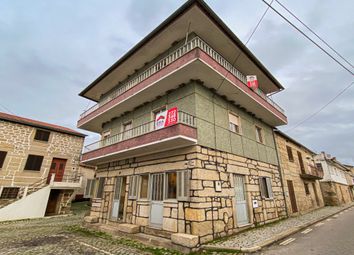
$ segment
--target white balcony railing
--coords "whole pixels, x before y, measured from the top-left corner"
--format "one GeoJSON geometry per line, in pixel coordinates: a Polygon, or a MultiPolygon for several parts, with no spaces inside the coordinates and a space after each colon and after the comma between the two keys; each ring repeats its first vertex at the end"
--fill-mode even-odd
{"type": "MultiPolygon", "coordinates": [[[[84,149],[83,153],[85,153],[98,149],[130,139],[142,135],[149,133],[156,130],[154,121],[149,121],[151,122],[148,122],[133,128],[114,135],[100,140],[100,141],[95,142],[84,147],[84,149]]],[[[189,126],[196,127],[196,120],[195,116],[189,114],[179,110],[178,114],[178,118],[177,123],[182,123],[189,126]]]]}
{"type": "MultiPolygon", "coordinates": [[[[127,81],[119,86],[110,93],[101,99],[100,102],[90,108],[81,114],[80,117],[81,119],[88,115],[105,104],[109,102],[144,80],[157,72],[168,65],[187,53],[196,48],[200,48],[202,50],[216,61],[226,69],[232,74],[245,84],[247,84],[246,76],[239,71],[230,63],[200,38],[196,36],[185,44],[177,49],[167,56],[141,72],[136,74],[127,81]]],[[[284,114],[284,110],[264,93],[262,90],[258,89],[257,94],[278,110],[284,114]]]]}

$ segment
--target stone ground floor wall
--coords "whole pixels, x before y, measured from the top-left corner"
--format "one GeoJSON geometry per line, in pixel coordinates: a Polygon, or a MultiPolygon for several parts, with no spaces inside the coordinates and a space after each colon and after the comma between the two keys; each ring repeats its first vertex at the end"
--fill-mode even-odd
{"type": "Polygon", "coordinates": [[[286,198],[288,211],[289,215],[304,214],[319,208],[324,207],[324,202],[319,181],[317,180],[312,181],[308,180],[303,180],[298,173],[297,176],[293,176],[287,175],[284,183],[284,187],[286,191],[286,198]],[[289,188],[287,182],[289,179],[293,184],[298,212],[293,212],[289,194],[289,188]],[[307,183],[309,190],[309,194],[306,194],[305,187],[305,183],[307,183]],[[315,198],[317,193],[317,199],[315,198]]]}
{"type": "Polygon", "coordinates": [[[349,187],[350,186],[341,184],[334,182],[321,182],[321,188],[325,204],[326,205],[331,206],[335,206],[344,204],[348,203],[352,201],[350,193],[349,187]]]}
{"type": "MultiPolygon", "coordinates": [[[[163,219],[162,230],[174,233],[185,233],[198,236],[201,243],[232,234],[244,228],[244,224],[238,224],[235,206],[235,191],[234,174],[242,175],[244,179],[246,205],[249,222],[246,226],[260,225],[286,217],[286,209],[278,166],[198,146],[191,147],[115,162],[98,167],[97,177],[105,177],[104,195],[101,199],[96,198],[92,200],[91,216],[97,216],[101,223],[114,224],[110,219],[115,179],[119,176],[127,176],[148,173],[156,173],[170,171],[190,170],[189,187],[189,197],[186,201],[174,200],[163,200],[163,219]],[[261,198],[259,177],[270,177],[273,197],[269,198],[261,198]],[[256,200],[259,207],[253,210],[252,205],[252,200],[256,200]],[[220,190],[216,187],[220,185],[220,190]]],[[[129,199],[128,194],[130,178],[126,178],[124,213],[122,222],[140,225],[144,227],[149,226],[150,200],[129,199]]]]}

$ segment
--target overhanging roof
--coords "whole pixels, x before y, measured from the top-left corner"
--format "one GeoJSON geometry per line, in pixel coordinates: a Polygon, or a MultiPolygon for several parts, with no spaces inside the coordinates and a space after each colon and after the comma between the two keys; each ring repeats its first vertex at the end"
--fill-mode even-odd
{"type": "MultiPolygon", "coordinates": [[[[79,95],[98,102],[101,91],[104,93],[113,87],[112,83],[123,80],[126,76],[131,74],[134,69],[142,68],[144,62],[149,61],[154,57],[163,52],[159,52],[154,56],[149,56],[147,51],[141,50],[146,46],[153,53],[153,45],[146,45],[154,41],[152,40],[164,33],[168,34],[173,41],[167,41],[164,45],[160,44],[157,46],[155,45],[156,50],[166,50],[174,41],[182,39],[185,34],[188,22],[182,26],[176,27],[175,21],[184,16],[190,19],[200,19],[200,17],[196,17],[192,15],[188,16],[187,13],[195,7],[202,11],[213,24],[213,29],[218,29],[237,47],[224,47],[227,45],[221,45],[217,50],[224,55],[236,56],[237,52],[241,51],[242,53],[239,58],[240,63],[238,67],[241,71],[247,67],[255,74],[259,75],[259,80],[273,84],[265,93],[270,93],[284,88],[275,78],[241,41],[212,10],[203,0],[189,0],[177,10],[142,40],[137,44],[101,75],[79,94],[79,95]],[[137,59],[136,55],[139,55],[141,62],[137,61],[131,61],[140,65],[133,67],[123,66],[128,59],[133,57],[137,59]],[[107,83],[101,88],[94,92],[94,87],[105,79],[107,83]],[[175,25],[172,35],[165,30],[172,25],[175,25]],[[120,68],[119,73],[114,77],[109,77],[113,71],[120,68]]],[[[204,33],[215,34],[211,32],[212,28],[204,24],[204,33]]],[[[211,39],[203,37],[210,44],[214,43],[210,41],[211,39]]],[[[193,31],[193,23],[191,32],[196,32],[200,35],[199,31],[193,31]]],[[[231,57],[228,61],[232,62],[231,57]]],[[[215,44],[211,46],[217,47],[215,44]]]]}

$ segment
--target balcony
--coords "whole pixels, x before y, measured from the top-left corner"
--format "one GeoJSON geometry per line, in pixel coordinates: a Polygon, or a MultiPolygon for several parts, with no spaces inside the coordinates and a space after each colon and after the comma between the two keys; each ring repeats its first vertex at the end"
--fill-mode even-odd
{"type": "Polygon", "coordinates": [[[50,176],[49,185],[51,188],[52,189],[78,189],[82,187],[82,176],[72,175],[73,174],[68,175],[64,174],[60,180],[56,180],[55,175],[56,174],[53,174],[50,176]]]}
{"type": "Polygon", "coordinates": [[[308,170],[309,171],[300,173],[300,177],[304,179],[311,180],[318,180],[323,179],[324,173],[316,167],[311,165],[308,166],[308,170]]]}
{"type": "Polygon", "coordinates": [[[195,144],[197,140],[196,119],[195,117],[179,110],[177,123],[161,129],[156,129],[154,121],[148,122],[141,125],[93,143],[84,147],[84,151],[82,157],[82,162],[93,165],[112,160],[120,160],[126,158],[139,156],[156,152],[169,150],[184,147],[195,144]]]}
{"type": "Polygon", "coordinates": [[[248,111],[252,112],[269,124],[274,126],[286,124],[287,122],[283,109],[270,98],[260,89],[254,91],[246,86],[246,76],[238,70],[200,38],[197,36],[192,39],[175,50],[167,56],[154,63],[150,66],[137,73],[101,99],[100,102],[82,113],[78,122],[78,127],[95,132],[100,132],[102,123],[125,112],[134,109],[139,103],[153,100],[157,96],[177,87],[180,83],[187,83],[190,79],[203,80],[206,87],[217,89],[217,93],[225,95],[230,99],[245,107],[248,111]],[[224,84],[219,89],[220,80],[226,78],[224,84]]]}

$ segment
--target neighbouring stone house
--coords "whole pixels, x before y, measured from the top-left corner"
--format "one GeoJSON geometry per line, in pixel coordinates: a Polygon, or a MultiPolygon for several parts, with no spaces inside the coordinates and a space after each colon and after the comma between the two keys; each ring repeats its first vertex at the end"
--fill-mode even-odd
{"type": "Polygon", "coordinates": [[[345,165],[346,168],[350,170],[348,171],[346,176],[347,178],[347,182],[349,186],[350,191],[351,191],[350,193],[352,201],[354,201],[354,166],[350,165],[345,165]]]}
{"type": "Polygon", "coordinates": [[[282,173],[284,189],[286,190],[286,202],[289,215],[298,214],[302,214],[324,206],[324,203],[319,182],[323,177],[323,171],[320,165],[316,165],[314,159],[315,153],[284,133],[279,130],[275,130],[275,135],[280,164],[282,173]]]}
{"type": "Polygon", "coordinates": [[[48,215],[68,213],[70,209],[70,201],[75,190],[81,186],[79,172],[80,156],[82,149],[85,135],[64,127],[4,113],[0,113],[0,204],[2,208],[0,210],[0,221],[3,220],[38,217],[48,215]]]}
{"type": "Polygon", "coordinates": [[[246,228],[267,223],[286,217],[286,210],[273,131],[274,127],[288,123],[283,110],[266,95],[283,90],[282,86],[203,1],[191,0],[186,3],[84,90],[80,95],[98,103],[82,114],[77,127],[101,134],[100,140],[85,147],[81,162],[97,167],[96,182],[89,182],[85,194],[93,197],[91,213],[87,221],[96,222],[104,228],[111,227],[130,232],[143,232],[171,238],[173,243],[191,248],[219,237],[230,235],[246,228]],[[247,86],[246,75],[257,75],[259,86],[251,88],[247,86]],[[235,55],[239,55],[239,61],[232,65],[235,55]]]}
{"type": "Polygon", "coordinates": [[[339,162],[336,158],[324,152],[322,152],[315,156],[315,160],[316,164],[320,164],[324,172],[324,178],[320,181],[323,197],[326,205],[339,205],[348,203],[352,201],[352,188],[348,182],[350,170],[345,166],[339,162]]]}

